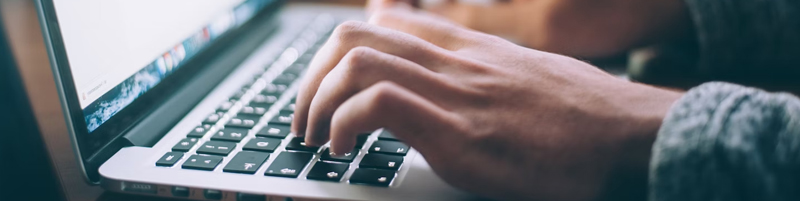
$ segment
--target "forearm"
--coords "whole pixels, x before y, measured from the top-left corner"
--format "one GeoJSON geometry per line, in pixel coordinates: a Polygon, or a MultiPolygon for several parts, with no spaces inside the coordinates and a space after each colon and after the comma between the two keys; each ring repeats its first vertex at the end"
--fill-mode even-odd
{"type": "Polygon", "coordinates": [[[800,200],[800,157],[800,100],[788,94],[771,94],[759,90],[721,83],[709,83],[693,89],[674,105],[664,122],[654,145],[650,171],[650,200],[656,201],[679,200],[800,200]]]}

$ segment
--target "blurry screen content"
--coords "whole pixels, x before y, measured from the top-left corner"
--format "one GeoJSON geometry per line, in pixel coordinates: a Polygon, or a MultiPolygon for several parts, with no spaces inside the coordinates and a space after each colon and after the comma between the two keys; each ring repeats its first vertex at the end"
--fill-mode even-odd
{"type": "Polygon", "coordinates": [[[79,101],[90,133],[114,115],[180,67],[181,63],[198,52],[226,31],[241,24],[252,16],[257,8],[241,0],[58,0],[54,0],[55,10],[79,101]]]}

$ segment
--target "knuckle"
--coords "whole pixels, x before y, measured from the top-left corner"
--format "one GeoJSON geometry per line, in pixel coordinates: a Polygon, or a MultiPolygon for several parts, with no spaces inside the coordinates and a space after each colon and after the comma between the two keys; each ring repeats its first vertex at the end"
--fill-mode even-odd
{"type": "Polygon", "coordinates": [[[341,41],[348,41],[352,39],[357,38],[368,30],[368,24],[363,22],[355,21],[346,21],[336,27],[332,35],[341,41]]]}
{"type": "Polygon", "coordinates": [[[359,46],[350,50],[342,60],[346,65],[342,66],[346,69],[343,68],[346,79],[350,79],[357,78],[362,75],[367,74],[371,67],[370,63],[375,56],[376,50],[368,47],[359,46]]]}
{"type": "Polygon", "coordinates": [[[388,81],[381,81],[372,86],[372,90],[369,93],[369,103],[368,107],[374,111],[378,111],[386,108],[394,102],[395,98],[395,92],[397,88],[396,84],[388,81]]]}

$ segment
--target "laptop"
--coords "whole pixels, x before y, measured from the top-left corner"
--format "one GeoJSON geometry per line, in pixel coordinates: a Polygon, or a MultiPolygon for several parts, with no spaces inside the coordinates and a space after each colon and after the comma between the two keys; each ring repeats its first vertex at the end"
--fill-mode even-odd
{"type": "Polygon", "coordinates": [[[394,138],[389,131],[381,129],[360,135],[357,149],[341,156],[330,156],[327,146],[308,147],[290,131],[298,82],[315,53],[339,23],[346,20],[363,20],[363,11],[359,8],[316,4],[289,4],[280,0],[37,0],[38,10],[56,82],[76,156],[88,182],[116,192],[198,200],[384,200],[468,200],[477,198],[448,185],[437,176],[418,152],[394,138]]]}

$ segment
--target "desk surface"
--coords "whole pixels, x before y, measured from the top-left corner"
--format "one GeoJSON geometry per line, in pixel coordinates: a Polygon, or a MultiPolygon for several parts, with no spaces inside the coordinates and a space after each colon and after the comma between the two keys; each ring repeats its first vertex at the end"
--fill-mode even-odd
{"type": "MultiPolygon", "coordinates": [[[[42,134],[50,155],[52,165],[57,176],[53,181],[58,181],[62,188],[62,192],[68,200],[82,201],[87,200],[112,200],[116,201],[137,200],[172,200],[106,192],[98,186],[90,186],[84,181],[71,147],[59,102],[49,63],[33,1],[27,0],[2,0],[0,4],[0,12],[7,28],[9,40],[27,92],[42,134]]],[[[297,0],[305,2],[319,2],[358,5],[363,4],[365,0],[297,0]]]]}

